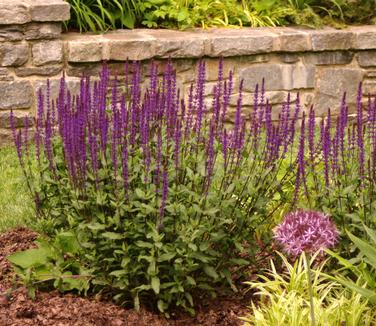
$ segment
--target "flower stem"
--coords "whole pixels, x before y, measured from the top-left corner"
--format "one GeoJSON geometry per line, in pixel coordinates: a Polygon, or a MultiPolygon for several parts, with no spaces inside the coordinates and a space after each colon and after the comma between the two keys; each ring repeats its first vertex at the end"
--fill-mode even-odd
{"type": "Polygon", "coordinates": [[[304,260],[307,274],[308,282],[308,286],[310,301],[310,306],[311,324],[312,326],[316,326],[316,324],[314,310],[313,294],[312,283],[311,273],[309,259],[309,254],[308,254],[304,252],[303,254],[304,256],[304,260]]]}

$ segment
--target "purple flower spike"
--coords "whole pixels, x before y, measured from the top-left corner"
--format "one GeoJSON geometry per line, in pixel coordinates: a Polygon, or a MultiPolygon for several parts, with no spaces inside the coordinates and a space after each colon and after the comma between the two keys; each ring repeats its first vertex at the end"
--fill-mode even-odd
{"type": "Polygon", "coordinates": [[[337,242],[339,234],[335,225],[328,216],[320,212],[299,210],[287,214],[284,218],[283,222],[276,227],[274,231],[274,237],[283,247],[287,253],[293,256],[297,256],[304,252],[311,254],[323,249],[333,247],[337,242]]]}

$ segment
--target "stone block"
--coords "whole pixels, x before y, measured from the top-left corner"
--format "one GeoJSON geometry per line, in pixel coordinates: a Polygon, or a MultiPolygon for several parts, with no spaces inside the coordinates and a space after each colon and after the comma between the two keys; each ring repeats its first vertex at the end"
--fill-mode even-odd
{"type": "MultiPolygon", "coordinates": [[[[68,76],[76,77],[89,76],[98,77],[103,67],[102,63],[72,63],[65,67],[65,71],[68,76]]],[[[115,75],[119,77],[119,80],[125,73],[125,64],[123,61],[118,63],[109,63],[108,66],[111,76],[115,76],[115,75]]],[[[130,66],[129,70],[131,73],[132,69],[130,66]]],[[[143,74],[141,77],[144,78],[143,74]]]]}
{"type": "Polygon", "coordinates": [[[376,78],[376,70],[369,70],[368,72],[367,70],[365,77],[368,78],[376,78]]]}
{"type": "Polygon", "coordinates": [[[344,92],[347,92],[347,100],[349,104],[354,104],[356,101],[358,83],[362,81],[363,73],[361,70],[353,68],[322,68],[318,70],[315,89],[315,106],[320,114],[322,114],[326,112],[328,108],[332,109],[334,113],[338,113],[338,109],[344,92]]]}
{"type": "Polygon", "coordinates": [[[51,76],[59,74],[62,70],[63,66],[61,65],[44,65],[46,66],[34,67],[20,67],[15,69],[15,74],[19,77],[24,77],[37,75],[42,76],[51,76]]]}
{"type": "Polygon", "coordinates": [[[77,77],[82,77],[83,75],[90,76],[98,76],[103,66],[99,63],[81,63],[79,64],[69,64],[65,69],[66,72],[68,76],[77,77]]]}
{"type": "Polygon", "coordinates": [[[27,62],[29,55],[29,45],[26,43],[14,43],[6,42],[4,43],[0,43],[0,66],[20,66],[27,62]]]}
{"type": "Polygon", "coordinates": [[[28,6],[24,3],[20,1],[16,1],[2,0],[0,3],[0,25],[19,24],[25,24],[31,20],[30,14],[28,10],[28,6]]]}
{"type": "Polygon", "coordinates": [[[25,29],[24,33],[25,37],[26,40],[51,39],[55,39],[59,38],[61,34],[62,28],[60,23],[31,23],[26,26],[25,29]]]}
{"type": "Polygon", "coordinates": [[[205,45],[207,38],[206,34],[198,32],[195,33],[178,31],[166,30],[152,30],[152,29],[145,32],[145,35],[155,38],[155,56],[159,58],[167,58],[171,57],[176,58],[183,58],[202,57],[205,53],[205,45]]]}
{"type": "Polygon", "coordinates": [[[284,65],[280,64],[269,64],[267,65],[251,65],[250,67],[239,69],[239,74],[238,78],[241,80],[244,79],[244,89],[247,91],[253,91],[256,84],[261,84],[264,77],[265,81],[265,90],[280,90],[284,89],[285,84],[283,79],[287,77],[284,73],[284,65]]]}
{"type": "MultiPolygon", "coordinates": [[[[70,91],[73,95],[78,94],[79,94],[80,88],[80,78],[78,78],[66,77],[66,86],[70,91]]],[[[57,98],[59,94],[60,84],[60,78],[52,78],[54,79],[50,79],[50,97],[51,99],[55,99],[57,98]]],[[[34,80],[32,83],[34,89],[36,94],[41,90],[45,95],[46,93],[47,87],[47,83],[45,79],[41,79],[39,80],[34,80]]]]}
{"type": "Polygon", "coordinates": [[[0,42],[7,41],[19,41],[23,39],[23,30],[21,26],[17,25],[6,25],[4,26],[0,25],[0,42]]]}
{"type": "MultiPolygon", "coordinates": [[[[205,59],[206,69],[206,80],[209,81],[218,81],[219,59],[215,59],[209,58],[205,59]]],[[[238,58],[235,59],[229,59],[223,60],[223,77],[225,80],[228,76],[231,69],[234,73],[237,67],[241,67],[243,65],[242,64],[238,58]]],[[[190,73],[191,73],[191,80],[193,81],[196,79],[197,75],[198,67],[198,60],[197,63],[194,67],[190,73]]],[[[234,77],[235,79],[236,77],[236,73],[234,77]]]]}
{"type": "Polygon", "coordinates": [[[278,56],[281,61],[285,63],[295,63],[299,61],[300,61],[300,56],[296,54],[290,53],[282,53],[278,56]]]}
{"type": "Polygon", "coordinates": [[[353,48],[356,49],[376,49],[376,26],[361,26],[357,27],[353,27],[351,28],[355,36],[354,37],[354,43],[353,48]]]}
{"type": "Polygon", "coordinates": [[[32,89],[31,85],[29,81],[14,81],[12,82],[0,82],[0,109],[10,109],[29,108],[32,103],[32,89]]]}
{"type": "Polygon", "coordinates": [[[7,145],[9,145],[13,144],[13,142],[12,131],[9,129],[0,129],[0,147],[7,145]]]}
{"type": "Polygon", "coordinates": [[[255,86],[257,83],[261,84],[263,78],[265,78],[265,88],[267,91],[276,90],[287,90],[307,88],[314,88],[315,72],[315,66],[306,66],[299,64],[295,65],[283,64],[268,64],[270,65],[263,66],[257,65],[242,69],[239,70],[239,80],[244,79],[244,86],[245,90],[253,91],[255,86]]]}
{"type": "Polygon", "coordinates": [[[274,41],[277,37],[277,35],[266,30],[249,29],[239,30],[212,30],[208,37],[210,48],[206,55],[213,57],[219,57],[251,55],[254,54],[272,52],[274,41]]]}
{"type": "Polygon", "coordinates": [[[38,42],[33,44],[32,49],[32,60],[34,65],[39,66],[49,64],[61,63],[63,58],[63,46],[61,41],[44,41],[38,42]]]}
{"type": "Polygon", "coordinates": [[[351,63],[352,60],[354,55],[353,52],[347,51],[325,51],[323,52],[319,52],[311,53],[304,55],[304,62],[309,64],[320,65],[342,65],[351,63]]]}
{"type": "Polygon", "coordinates": [[[362,91],[363,95],[368,96],[370,94],[371,96],[375,96],[376,94],[376,80],[365,80],[362,86],[362,91]]]}
{"type": "Polygon", "coordinates": [[[285,27],[281,28],[272,28],[271,30],[279,36],[275,40],[274,50],[279,52],[303,52],[311,50],[310,38],[307,30],[300,29],[294,28],[285,27]]]}
{"type": "Polygon", "coordinates": [[[357,54],[357,58],[358,62],[361,67],[372,67],[376,66],[376,51],[362,51],[357,54]]]}
{"type": "Polygon", "coordinates": [[[31,20],[34,21],[48,22],[53,21],[67,21],[70,17],[70,6],[67,2],[60,0],[51,0],[47,1],[43,0],[27,0],[29,3],[29,9],[31,20]]]}
{"type": "Polygon", "coordinates": [[[100,40],[96,39],[89,40],[67,41],[68,51],[68,62],[97,62],[103,60],[102,50],[103,52],[103,44],[100,40]]]}
{"type": "Polygon", "coordinates": [[[298,64],[296,65],[289,65],[290,69],[287,69],[286,73],[291,75],[290,76],[290,83],[285,85],[287,90],[295,89],[299,89],[314,88],[315,84],[315,77],[316,69],[315,67],[311,65],[306,65],[298,64]]]}
{"type": "Polygon", "coordinates": [[[329,29],[319,30],[315,30],[310,33],[312,46],[312,50],[315,51],[338,50],[344,50],[351,49],[353,44],[354,35],[351,31],[343,30],[336,30],[331,28],[329,29]]]}
{"type": "Polygon", "coordinates": [[[125,31],[120,31],[123,33],[110,33],[103,36],[105,40],[105,54],[103,59],[108,60],[115,60],[119,61],[130,60],[141,60],[150,59],[154,57],[156,53],[156,45],[155,38],[151,36],[146,35],[141,32],[125,31]]]}
{"type": "Polygon", "coordinates": [[[14,77],[13,76],[9,74],[9,72],[7,68],[0,68],[0,82],[4,82],[13,81],[14,79],[14,77]]]}
{"type": "MultiPolygon", "coordinates": [[[[13,112],[15,128],[16,127],[18,128],[26,126],[25,125],[25,118],[28,117],[30,118],[29,121],[30,128],[33,124],[33,119],[31,119],[31,113],[27,111],[22,111],[16,110],[13,112]]],[[[0,128],[10,128],[10,111],[2,111],[4,112],[0,112],[0,128]]]]}

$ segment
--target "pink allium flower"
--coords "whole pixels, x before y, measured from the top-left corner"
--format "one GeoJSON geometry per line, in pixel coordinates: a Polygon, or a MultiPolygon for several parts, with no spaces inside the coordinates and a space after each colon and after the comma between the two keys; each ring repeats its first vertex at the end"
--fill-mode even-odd
{"type": "Polygon", "coordinates": [[[309,253],[313,253],[320,249],[329,248],[334,246],[338,239],[338,231],[335,225],[328,216],[320,212],[299,210],[286,214],[282,223],[277,226],[274,231],[274,238],[281,243],[285,251],[293,256],[297,256],[304,252],[309,253]]]}

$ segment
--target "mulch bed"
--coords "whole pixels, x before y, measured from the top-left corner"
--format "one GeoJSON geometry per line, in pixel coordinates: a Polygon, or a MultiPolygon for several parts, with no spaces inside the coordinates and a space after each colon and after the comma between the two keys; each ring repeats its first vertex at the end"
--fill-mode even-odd
{"type": "Polygon", "coordinates": [[[33,241],[38,237],[36,233],[25,228],[19,228],[0,234],[0,326],[49,325],[58,326],[121,325],[154,326],[177,325],[181,326],[202,325],[211,326],[215,325],[228,326],[243,325],[238,316],[246,315],[249,299],[240,295],[215,300],[203,303],[198,307],[196,316],[192,317],[183,313],[173,319],[166,319],[162,315],[143,309],[139,312],[117,306],[109,302],[98,301],[94,298],[84,298],[69,294],[62,295],[56,291],[48,292],[38,292],[35,301],[31,300],[27,295],[25,288],[21,285],[15,286],[14,277],[11,266],[6,257],[12,253],[34,247],[33,241]],[[11,295],[6,294],[11,290],[11,295]]]}

